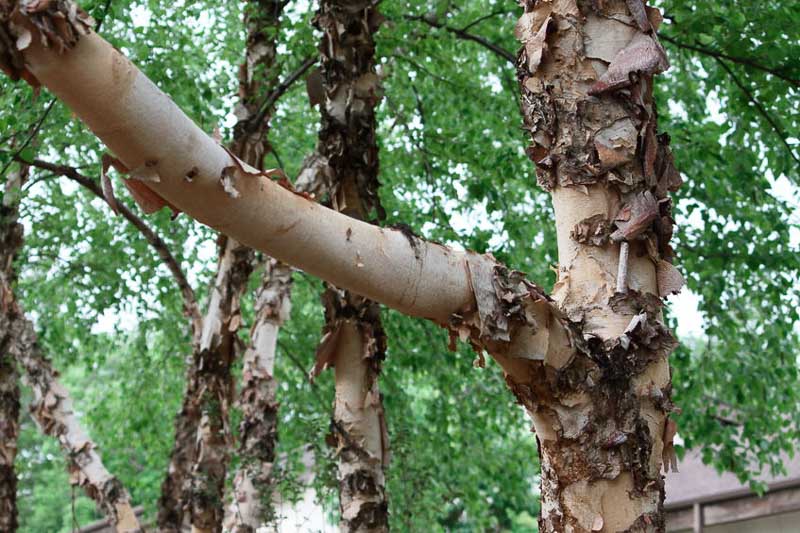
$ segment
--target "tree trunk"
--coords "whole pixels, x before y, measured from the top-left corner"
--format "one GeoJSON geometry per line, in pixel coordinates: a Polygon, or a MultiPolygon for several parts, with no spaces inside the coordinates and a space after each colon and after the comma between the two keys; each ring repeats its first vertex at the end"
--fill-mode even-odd
{"type": "Polygon", "coordinates": [[[210,300],[198,351],[194,363],[194,382],[189,388],[196,391],[200,418],[197,430],[188,504],[191,510],[192,530],[199,532],[222,531],[224,486],[229,455],[229,447],[232,441],[229,425],[228,409],[233,399],[233,385],[230,370],[236,354],[237,332],[241,323],[239,300],[247,286],[247,282],[252,269],[253,253],[251,249],[228,237],[221,237],[221,254],[216,280],[210,300]]]}
{"type": "Polygon", "coordinates": [[[456,251],[395,231],[383,230],[316,205],[236,161],[210,139],[134,67],[102,39],[90,33],[65,52],[42,48],[38,34],[22,52],[25,62],[11,73],[44,83],[88,123],[130,169],[152,161],[161,181],[147,186],[165,200],[213,227],[341,287],[413,315],[428,318],[495,357],[505,370],[510,388],[530,413],[542,447],[542,531],[663,530],[662,451],[669,451],[669,371],[666,359],[675,342],[661,320],[660,297],[679,289],[680,277],[671,265],[668,241],[671,230],[667,192],[680,184],[664,136],[656,136],[650,76],[666,66],[652,27],[658,15],[636,0],[589,2],[528,0],[517,32],[524,45],[518,62],[525,122],[535,141],[527,153],[537,162],[540,182],[553,191],[560,258],[557,304],[520,273],[505,268],[489,256],[456,251]],[[187,184],[183,177],[191,169],[193,180],[187,184]]]}
{"type": "MultiPolygon", "coordinates": [[[[194,457],[191,480],[186,502],[191,508],[193,531],[220,531],[223,520],[224,480],[229,457],[227,448],[231,440],[228,424],[228,407],[232,399],[230,367],[235,357],[235,339],[240,325],[239,300],[246,288],[254,257],[252,250],[231,239],[225,239],[221,249],[221,259],[198,351],[195,355],[183,408],[176,422],[176,449],[172,454],[177,458],[194,457]],[[186,435],[187,440],[181,442],[179,431],[186,435]]],[[[248,32],[245,59],[239,70],[240,100],[236,110],[237,120],[230,152],[257,169],[263,169],[263,158],[269,150],[267,138],[270,116],[261,114],[260,106],[265,98],[278,84],[277,72],[274,67],[279,19],[284,3],[273,0],[253,0],[245,6],[245,25],[248,32]]],[[[240,473],[236,475],[235,499],[250,498],[252,502],[269,502],[269,497],[263,493],[269,485],[269,471],[260,461],[267,459],[250,454],[262,446],[274,454],[276,407],[272,385],[267,383],[266,390],[272,399],[261,405],[243,405],[246,417],[241,424],[249,429],[263,421],[272,428],[254,433],[274,441],[255,444],[244,434],[243,461],[248,471],[259,472],[257,478],[244,479],[240,473]],[[244,495],[238,488],[242,484],[259,493],[244,495]]],[[[248,531],[244,519],[251,518],[258,521],[260,513],[251,508],[234,514],[233,531],[248,531]]],[[[251,382],[245,384],[245,402],[256,399],[251,393],[263,373],[263,367],[249,374],[251,382]]],[[[175,494],[174,489],[166,484],[177,484],[172,475],[165,481],[165,488],[175,494]]],[[[247,365],[258,364],[260,358],[251,354],[247,365]]]]}
{"type": "Polygon", "coordinates": [[[581,347],[571,360],[534,374],[510,371],[509,384],[533,418],[540,447],[542,508],[540,530],[544,532],[569,531],[664,531],[662,461],[671,387],[667,358],[675,342],[662,321],[661,298],[679,289],[682,281],[670,263],[672,223],[668,192],[681,184],[668,147],[668,136],[656,136],[656,114],[652,97],[652,76],[669,67],[655,33],[661,16],[639,0],[591,2],[528,0],[515,32],[523,44],[517,60],[523,118],[533,141],[527,152],[537,166],[538,183],[552,194],[558,240],[559,266],[554,298],[567,319],[581,329],[581,347]]]}
{"type": "MultiPolygon", "coordinates": [[[[16,221],[19,190],[22,181],[12,179],[4,195],[0,215],[0,268],[0,353],[3,363],[0,373],[4,379],[14,377],[14,360],[24,369],[26,383],[33,389],[34,399],[30,407],[32,415],[44,433],[57,439],[65,452],[72,484],[83,488],[89,497],[93,499],[120,533],[141,531],[127,492],[120,482],[106,470],[94,444],[85,433],[73,412],[72,401],[67,390],[57,380],[58,375],[38,345],[33,325],[25,316],[13,292],[15,274],[12,262],[23,242],[23,226],[16,221]]],[[[19,393],[15,383],[4,381],[0,390],[0,409],[0,430],[3,438],[0,442],[0,467],[4,512],[0,517],[3,531],[13,531],[16,527],[16,511],[13,491],[16,483],[13,467],[18,429],[19,393]]]]}
{"type": "MultiPolygon", "coordinates": [[[[347,532],[371,532],[388,531],[388,502],[385,489],[385,468],[389,461],[388,440],[378,379],[386,348],[386,340],[380,318],[380,306],[375,302],[328,284],[323,297],[326,320],[315,372],[330,364],[335,369],[335,393],[333,425],[339,465],[340,529],[347,532]]],[[[322,125],[319,138],[319,153],[328,160],[331,181],[330,204],[335,210],[360,220],[367,220],[375,210],[379,219],[385,217],[377,194],[379,168],[375,108],[381,97],[379,79],[375,71],[375,47],[373,37],[381,22],[381,16],[371,1],[353,2],[346,5],[335,0],[323,0],[314,22],[323,35],[320,46],[322,87],[325,97],[321,103],[322,125]]]]}
{"type": "Polygon", "coordinates": [[[276,382],[273,376],[278,331],[290,314],[291,268],[274,260],[268,260],[261,286],[256,295],[256,317],[251,333],[251,343],[244,355],[243,384],[240,399],[243,413],[240,428],[241,450],[241,464],[234,479],[234,497],[227,528],[236,533],[253,533],[261,526],[273,522],[275,518],[272,502],[273,487],[272,470],[276,456],[278,411],[276,399],[276,382]]]}
{"type": "Polygon", "coordinates": [[[18,525],[18,515],[16,495],[17,487],[17,477],[14,464],[17,453],[19,430],[20,399],[19,378],[15,361],[8,348],[13,341],[9,327],[14,319],[12,315],[16,311],[12,289],[15,282],[15,272],[13,266],[14,257],[21,243],[23,227],[17,222],[19,197],[24,176],[27,169],[23,168],[19,170],[10,172],[4,187],[2,202],[0,206],[0,312],[5,318],[0,323],[0,531],[16,532],[18,525]]]}
{"type": "Polygon", "coordinates": [[[17,443],[19,432],[19,416],[20,406],[18,376],[15,363],[6,347],[9,341],[8,331],[0,331],[0,531],[15,532],[18,526],[16,497],[17,479],[14,463],[17,452],[17,443]]]}

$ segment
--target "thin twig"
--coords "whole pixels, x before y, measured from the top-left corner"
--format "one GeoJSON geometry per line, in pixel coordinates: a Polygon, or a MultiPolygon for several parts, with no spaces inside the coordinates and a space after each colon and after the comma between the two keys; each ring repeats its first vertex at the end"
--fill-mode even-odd
{"type": "Polygon", "coordinates": [[[317,56],[310,56],[305,59],[303,63],[271,92],[266,97],[264,101],[259,107],[259,111],[255,118],[248,124],[247,132],[252,132],[257,128],[259,124],[263,122],[266,116],[281,96],[286,93],[291,86],[312,66],[317,62],[317,56]]]}
{"type": "Polygon", "coordinates": [[[462,39],[475,42],[483,46],[498,56],[513,64],[516,63],[516,58],[513,53],[481,36],[470,33],[461,29],[451,27],[441,23],[431,18],[422,16],[416,16],[406,15],[406,20],[421,22],[438,29],[442,29],[453,34],[462,39]]]}
{"type": "Polygon", "coordinates": [[[686,43],[664,34],[659,34],[659,38],[664,40],[680,48],[692,51],[718,59],[723,59],[769,73],[795,86],[800,87],[800,79],[794,78],[784,73],[779,69],[767,66],[759,63],[749,58],[740,57],[734,56],[708,48],[697,45],[686,43]]]}
{"type": "Polygon", "coordinates": [[[0,177],[4,176],[9,167],[33,140],[40,130],[43,124],[53,107],[56,101],[56,98],[52,98],[41,115],[32,128],[26,139],[14,153],[9,160],[0,171],[0,177]]]}
{"type": "Polygon", "coordinates": [[[746,85],[737,77],[733,71],[722,59],[716,57],[714,58],[727,73],[735,84],[745,95],[751,103],[755,106],[757,110],[770,125],[785,146],[790,156],[796,163],[800,164],[800,160],[795,154],[791,145],[788,143],[787,138],[782,128],[775,118],[773,118],[762,104],[758,100],[746,85]]]}
{"type": "Polygon", "coordinates": [[[469,29],[486,20],[500,15],[508,14],[510,12],[504,9],[502,10],[497,10],[481,17],[461,28],[460,31],[467,32],[469,29]]]}
{"type": "MultiPolygon", "coordinates": [[[[138,216],[123,204],[118,202],[119,213],[139,231],[145,239],[156,252],[172,275],[183,297],[185,310],[192,320],[194,328],[198,328],[202,321],[194,292],[180,266],[178,260],[174,257],[166,243],[138,216]]],[[[36,159],[32,161],[27,161],[17,156],[15,161],[37,168],[46,170],[74,181],[88,190],[105,202],[106,200],[101,187],[96,180],[80,173],[76,168],[65,165],[58,165],[45,161],[36,159]]]]}

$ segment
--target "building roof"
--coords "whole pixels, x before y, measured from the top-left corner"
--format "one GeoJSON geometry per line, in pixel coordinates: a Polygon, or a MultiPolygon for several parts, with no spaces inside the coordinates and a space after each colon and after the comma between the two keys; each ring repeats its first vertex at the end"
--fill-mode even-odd
{"type": "MultiPolygon", "coordinates": [[[[749,487],[740,483],[735,475],[727,472],[720,474],[711,466],[703,465],[699,451],[690,450],[678,464],[679,472],[666,474],[666,498],[665,505],[668,510],[684,507],[694,504],[738,497],[751,494],[749,487]]],[[[759,476],[759,480],[764,481],[770,489],[775,490],[790,487],[800,487],[800,454],[796,454],[794,458],[784,457],[784,464],[788,474],[774,477],[767,475],[759,476]]]]}

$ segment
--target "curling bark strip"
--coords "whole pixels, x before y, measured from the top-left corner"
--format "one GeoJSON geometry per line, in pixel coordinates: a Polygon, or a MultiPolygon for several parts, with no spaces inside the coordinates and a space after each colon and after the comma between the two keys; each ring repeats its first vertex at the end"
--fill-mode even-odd
{"type": "MultiPolygon", "coordinates": [[[[33,325],[25,316],[13,292],[15,274],[12,262],[23,242],[23,226],[16,221],[18,194],[19,182],[5,192],[0,210],[0,245],[0,355],[4,360],[0,373],[12,372],[3,378],[13,377],[15,363],[23,369],[25,382],[32,388],[33,396],[30,411],[43,433],[56,438],[65,452],[71,484],[83,488],[88,496],[93,499],[119,532],[130,533],[141,531],[127,492],[119,480],[109,473],[103,464],[94,444],[83,429],[74,413],[69,392],[57,379],[58,375],[38,345],[33,325]]],[[[16,482],[12,466],[16,450],[15,438],[18,433],[19,392],[14,385],[3,384],[0,395],[4,409],[0,417],[0,434],[4,438],[0,442],[0,474],[13,477],[11,480],[1,480],[3,490],[10,490],[16,482]]],[[[3,531],[13,531],[16,526],[16,509],[7,505],[13,502],[13,495],[5,494],[3,513],[0,517],[3,531]]]]}

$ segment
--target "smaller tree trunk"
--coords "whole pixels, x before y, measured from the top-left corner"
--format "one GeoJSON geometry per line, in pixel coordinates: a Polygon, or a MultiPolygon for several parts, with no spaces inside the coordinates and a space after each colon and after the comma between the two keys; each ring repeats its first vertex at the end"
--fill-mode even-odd
{"type": "Polygon", "coordinates": [[[252,269],[253,251],[230,238],[222,237],[223,244],[217,276],[194,365],[196,383],[190,386],[199,394],[194,400],[198,402],[200,418],[196,436],[196,446],[191,477],[189,500],[192,530],[199,532],[214,532],[222,530],[224,487],[231,441],[228,413],[233,397],[233,389],[230,371],[236,352],[237,332],[241,323],[239,303],[252,269]]]}
{"type": "Polygon", "coordinates": [[[243,384],[240,399],[242,410],[242,420],[240,426],[240,451],[241,465],[234,479],[234,496],[227,527],[235,533],[250,533],[275,520],[272,502],[273,489],[272,470],[276,456],[278,411],[276,399],[276,382],[273,376],[278,334],[280,328],[289,316],[292,268],[271,258],[267,261],[262,283],[256,295],[256,316],[251,332],[251,343],[244,355],[243,384]]]}
{"type": "Polygon", "coordinates": [[[187,384],[181,409],[175,420],[175,439],[159,502],[158,524],[161,531],[178,532],[189,522],[195,531],[219,531],[222,527],[224,484],[228,460],[228,449],[231,439],[228,423],[228,411],[233,394],[230,370],[235,356],[238,330],[241,324],[239,301],[246,287],[252,269],[253,251],[230,238],[220,236],[220,257],[217,273],[201,331],[197,333],[192,357],[187,372],[187,384]]]}
{"type": "MultiPolygon", "coordinates": [[[[71,483],[83,488],[89,497],[94,500],[120,533],[137,532],[141,529],[130,502],[130,497],[120,481],[108,472],[102,462],[95,445],[84,431],[74,413],[69,392],[57,380],[58,373],[52,368],[52,364],[43,354],[38,344],[33,324],[26,318],[14,295],[13,284],[15,277],[13,262],[23,242],[23,226],[16,221],[19,190],[27,168],[9,182],[0,209],[0,310],[0,356],[4,365],[0,370],[0,375],[13,369],[14,360],[25,370],[25,382],[33,389],[34,399],[30,407],[32,415],[44,433],[57,439],[66,453],[71,483]]],[[[13,476],[13,469],[9,472],[5,466],[13,465],[18,429],[16,415],[9,419],[0,418],[0,464],[3,468],[0,472],[13,476]]],[[[14,387],[0,389],[0,409],[10,400],[10,409],[18,414],[18,390],[14,387]]],[[[8,519],[10,532],[15,526],[14,509],[9,515],[0,515],[0,523],[8,519]]],[[[1,502],[5,505],[9,502],[5,499],[1,502]]]]}
{"type": "MultiPolygon", "coordinates": [[[[327,284],[323,298],[326,321],[315,372],[329,365],[335,368],[335,398],[332,427],[339,463],[340,530],[347,532],[388,531],[388,501],[385,489],[385,470],[389,459],[389,445],[378,379],[386,348],[386,339],[381,322],[379,303],[327,284]]],[[[381,87],[375,69],[375,46],[373,36],[380,24],[381,15],[371,2],[360,2],[346,6],[332,0],[323,0],[314,22],[323,34],[320,46],[322,87],[325,97],[321,105],[322,124],[319,139],[319,151],[327,160],[331,177],[330,203],[333,209],[360,220],[367,220],[374,211],[380,220],[385,217],[377,194],[379,168],[375,108],[380,99],[381,87]]]]}
{"type": "Polygon", "coordinates": [[[0,332],[0,531],[14,532],[18,527],[16,498],[17,478],[14,466],[17,450],[17,443],[19,432],[19,419],[20,405],[18,379],[15,363],[11,356],[5,349],[9,340],[5,332],[0,332]]]}
{"type": "Polygon", "coordinates": [[[81,487],[106,515],[119,533],[137,532],[142,531],[132,507],[129,494],[120,481],[106,469],[94,443],[83,430],[74,412],[71,398],[67,390],[57,379],[58,374],[41,351],[36,340],[33,324],[20,314],[12,324],[14,340],[11,344],[10,351],[25,370],[25,381],[33,389],[34,399],[30,407],[31,413],[44,433],[57,439],[66,453],[71,484],[81,487]]]}
{"type": "MultiPolygon", "coordinates": [[[[18,526],[18,514],[16,497],[17,479],[14,463],[17,452],[19,429],[20,395],[16,364],[8,349],[9,344],[12,340],[9,328],[10,316],[0,326],[0,531],[15,532],[18,526]]],[[[7,315],[14,311],[12,290],[14,279],[13,263],[15,252],[20,245],[22,226],[17,223],[18,209],[18,199],[22,182],[26,169],[9,172],[0,209],[0,313],[7,315]]]]}

